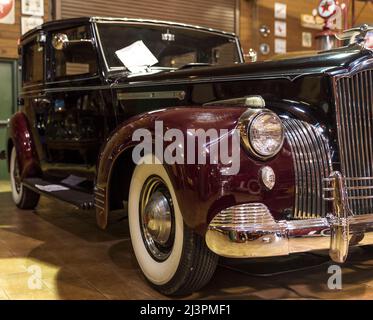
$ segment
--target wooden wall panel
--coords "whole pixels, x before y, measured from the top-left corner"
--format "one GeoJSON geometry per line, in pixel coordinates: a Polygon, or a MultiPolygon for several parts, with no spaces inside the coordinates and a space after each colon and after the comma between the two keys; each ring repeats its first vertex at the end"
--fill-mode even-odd
{"type": "MultiPolygon", "coordinates": [[[[21,35],[21,0],[16,0],[15,3],[16,4],[15,9],[15,24],[11,25],[7,24],[0,24],[0,58],[9,58],[14,59],[18,57],[17,46],[18,39],[21,35]]],[[[45,12],[44,21],[47,21],[49,17],[49,0],[44,0],[44,8],[45,12]]]]}
{"type": "Polygon", "coordinates": [[[368,5],[364,5],[364,2],[362,2],[356,1],[355,6],[355,25],[360,25],[364,23],[367,23],[373,25],[373,4],[372,2],[367,4],[368,5]]]}
{"type": "MultiPolygon", "coordinates": [[[[311,32],[313,37],[321,31],[302,27],[300,18],[301,14],[311,14],[313,9],[317,7],[319,1],[315,0],[241,0],[241,10],[240,23],[241,41],[246,53],[250,48],[254,48],[259,53],[259,47],[260,43],[268,43],[271,48],[271,53],[266,56],[259,54],[259,59],[262,60],[271,58],[274,54],[274,5],[275,1],[287,4],[287,38],[287,52],[296,51],[315,50],[315,42],[313,39],[313,46],[309,48],[302,47],[302,32],[311,32]],[[266,39],[259,34],[259,26],[265,24],[270,28],[271,32],[270,36],[266,39]]],[[[364,3],[356,1],[356,16],[361,13],[355,24],[359,25],[363,23],[369,23],[373,24],[373,3],[368,4],[362,11],[364,3]]],[[[351,23],[351,13],[349,16],[349,23],[351,23]]]]}
{"type": "Polygon", "coordinates": [[[235,27],[235,0],[191,0],[187,1],[183,0],[143,0],[139,1],[127,0],[114,0],[110,1],[98,0],[88,0],[84,1],[68,0],[61,0],[61,14],[62,18],[69,18],[83,16],[101,16],[122,17],[167,20],[210,27],[227,31],[233,32],[235,27]]]}

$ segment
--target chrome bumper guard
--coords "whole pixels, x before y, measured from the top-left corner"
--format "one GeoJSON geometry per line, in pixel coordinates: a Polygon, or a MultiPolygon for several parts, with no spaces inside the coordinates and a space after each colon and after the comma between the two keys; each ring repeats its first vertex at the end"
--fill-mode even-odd
{"type": "Polygon", "coordinates": [[[329,254],[332,260],[338,263],[344,263],[348,254],[349,246],[358,245],[368,245],[373,244],[373,214],[359,215],[354,215],[349,207],[344,180],[340,172],[333,172],[328,180],[332,183],[332,193],[333,213],[324,218],[316,218],[303,220],[283,221],[275,221],[267,208],[264,204],[248,204],[229,208],[218,214],[211,222],[205,237],[208,247],[218,255],[235,258],[245,258],[278,256],[310,251],[329,250],[329,254]]]}

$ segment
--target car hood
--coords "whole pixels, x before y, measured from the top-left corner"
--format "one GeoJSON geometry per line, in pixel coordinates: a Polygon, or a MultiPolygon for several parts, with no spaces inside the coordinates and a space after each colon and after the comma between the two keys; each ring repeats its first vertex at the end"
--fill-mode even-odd
{"type": "Polygon", "coordinates": [[[240,77],[244,76],[253,77],[296,77],[308,74],[318,74],[325,73],[347,68],[357,60],[373,57],[373,51],[359,47],[352,47],[350,48],[342,48],[329,51],[320,52],[316,54],[305,55],[283,59],[251,63],[244,63],[221,67],[202,67],[185,70],[179,70],[138,76],[124,77],[116,82],[134,82],[151,81],[174,80],[187,79],[196,81],[199,78],[211,78],[211,80],[216,77],[240,77]]]}

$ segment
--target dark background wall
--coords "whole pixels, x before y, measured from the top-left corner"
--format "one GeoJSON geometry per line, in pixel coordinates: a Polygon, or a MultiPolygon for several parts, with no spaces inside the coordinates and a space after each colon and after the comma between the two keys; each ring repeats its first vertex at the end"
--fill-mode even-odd
{"type": "MultiPolygon", "coordinates": [[[[21,34],[21,0],[15,0],[15,24],[9,25],[11,24],[0,24],[0,58],[18,58],[17,47],[17,42],[21,34]]],[[[44,17],[44,21],[47,21],[49,18],[49,11],[50,7],[49,4],[49,0],[44,0],[44,10],[45,14],[44,17]]]]}

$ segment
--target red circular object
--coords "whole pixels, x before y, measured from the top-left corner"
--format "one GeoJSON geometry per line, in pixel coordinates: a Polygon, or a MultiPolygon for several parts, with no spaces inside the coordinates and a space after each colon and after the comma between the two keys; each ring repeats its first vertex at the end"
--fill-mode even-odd
{"type": "Polygon", "coordinates": [[[318,8],[318,12],[319,16],[325,19],[327,19],[334,15],[336,12],[336,1],[334,0],[320,0],[318,8]]]}
{"type": "Polygon", "coordinates": [[[13,4],[13,0],[0,0],[0,19],[2,19],[6,17],[10,12],[12,10],[13,4]]]}

